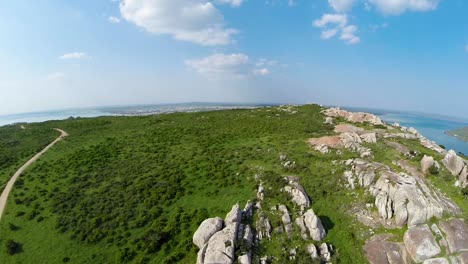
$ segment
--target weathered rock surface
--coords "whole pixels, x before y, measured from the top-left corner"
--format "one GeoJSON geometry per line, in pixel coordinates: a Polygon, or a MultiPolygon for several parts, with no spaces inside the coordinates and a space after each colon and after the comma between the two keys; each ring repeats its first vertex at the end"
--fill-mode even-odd
{"type": "Polygon", "coordinates": [[[434,258],[432,259],[428,259],[423,262],[423,264],[450,264],[448,260],[445,258],[434,258]]]}
{"type": "Polygon", "coordinates": [[[375,133],[371,132],[373,133],[368,133],[360,135],[361,138],[363,142],[370,143],[376,143],[377,141],[376,133],[375,133]]]}
{"type": "Polygon", "coordinates": [[[334,132],[339,133],[351,132],[358,133],[358,134],[364,131],[364,130],[365,129],[361,128],[348,124],[339,124],[335,126],[334,132]]]}
{"type": "Polygon", "coordinates": [[[304,223],[309,232],[311,238],[315,241],[320,241],[324,239],[326,235],[326,232],[319,217],[315,215],[314,210],[310,209],[303,215],[304,223]]]}
{"type": "Polygon", "coordinates": [[[440,228],[445,234],[445,238],[448,244],[450,252],[452,253],[464,251],[468,251],[468,228],[463,219],[453,219],[449,220],[440,222],[440,228]]]}
{"type": "Polygon", "coordinates": [[[330,263],[331,259],[331,253],[327,244],[328,243],[322,243],[319,248],[320,256],[321,260],[326,263],[330,263]]]}
{"type": "Polygon", "coordinates": [[[197,230],[194,234],[193,239],[193,243],[199,247],[201,249],[216,232],[220,231],[223,227],[223,220],[220,218],[209,218],[202,222],[197,230]]]}
{"type": "Polygon", "coordinates": [[[431,167],[435,165],[435,162],[433,157],[431,156],[427,156],[425,154],[421,161],[421,169],[424,174],[428,174],[431,167]]]}
{"type": "Polygon", "coordinates": [[[404,155],[409,155],[410,151],[407,147],[397,142],[389,141],[385,141],[386,144],[395,149],[399,152],[404,155]]]}
{"type": "Polygon", "coordinates": [[[291,237],[293,231],[293,227],[290,215],[288,210],[286,206],[284,205],[279,205],[278,209],[282,214],[281,218],[284,228],[285,231],[289,238],[291,237]]]}
{"type": "Polygon", "coordinates": [[[208,263],[227,264],[232,264],[235,258],[235,241],[237,234],[237,228],[239,223],[234,222],[228,224],[223,230],[218,232],[211,237],[207,245],[204,258],[203,259],[203,263],[208,264],[208,263]]]}
{"type": "Polygon", "coordinates": [[[460,157],[452,150],[450,150],[445,156],[442,162],[447,169],[455,176],[458,177],[459,186],[464,187],[468,185],[468,170],[467,166],[468,166],[467,161],[460,157]]]}
{"type": "Polygon", "coordinates": [[[410,227],[406,232],[403,239],[407,251],[414,261],[418,263],[422,262],[428,259],[433,258],[437,256],[441,253],[441,249],[436,242],[432,233],[428,226],[425,223],[424,225],[414,226],[410,227]]]}
{"type": "Polygon", "coordinates": [[[235,204],[232,208],[230,212],[226,215],[225,221],[226,225],[230,223],[234,223],[235,222],[240,223],[241,221],[242,215],[242,211],[240,208],[239,204],[235,204]]]}
{"type": "Polygon", "coordinates": [[[362,123],[367,122],[376,125],[382,125],[384,124],[381,119],[376,116],[372,114],[360,112],[349,112],[345,110],[343,110],[339,108],[330,108],[323,111],[326,116],[333,117],[341,117],[345,119],[350,122],[358,123],[362,123]]]}
{"type": "Polygon", "coordinates": [[[261,213],[260,213],[259,217],[256,223],[257,231],[257,235],[259,240],[263,240],[265,238],[269,239],[270,241],[271,237],[272,227],[268,218],[261,213]]]}
{"type": "MultiPolygon", "coordinates": [[[[460,263],[461,264],[468,264],[468,252],[462,252],[458,255],[458,259],[460,263]]],[[[451,264],[453,264],[452,262],[451,264]]]]}
{"type": "Polygon", "coordinates": [[[297,179],[292,179],[294,178],[291,177],[287,178],[289,185],[284,187],[284,190],[290,194],[292,198],[292,202],[303,208],[308,208],[310,205],[310,200],[307,193],[303,187],[297,182],[297,179]]]}
{"type": "Polygon", "coordinates": [[[306,251],[310,256],[312,260],[320,259],[319,258],[319,256],[318,251],[315,245],[313,244],[311,244],[307,246],[306,251]]]}
{"type": "Polygon", "coordinates": [[[394,236],[390,234],[379,234],[369,239],[364,246],[364,251],[370,264],[403,264],[408,263],[408,259],[406,250],[403,243],[392,242],[387,241],[394,236]]]}

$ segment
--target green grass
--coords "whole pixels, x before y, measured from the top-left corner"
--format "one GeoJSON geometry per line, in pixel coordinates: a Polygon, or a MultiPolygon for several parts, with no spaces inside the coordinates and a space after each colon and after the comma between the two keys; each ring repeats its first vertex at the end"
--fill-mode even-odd
{"type": "MultiPolygon", "coordinates": [[[[134,263],[194,263],[198,249],[192,242],[192,237],[199,224],[208,217],[224,217],[234,203],[239,202],[242,207],[249,200],[254,200],[258,182],[253,177],[260,172],[268,179],[265,184],[279,190],[282,175],[297,175],[312,199],[312,208],[322,220],[328,233],[325,240],[336,248],[334,263],[367,263],[361,247],[369,236],[368,229],[358,222],[348,213],[349,207],[362,202],[363,197],[343,188],[345,166],[340,161],[358,157],[357,153],[345,151],[340,155],[333,151],[325,156],[313,150],[305,142],[308,138],[334,134],[333,126],[325,125],[321,107],[314,105],[295,107],[298,112],[294,114],[282,111],[275,107],[250,110],[234,110],[194,113],[179,113],[139,117],[106,117],[45,122],[34,125],[38,131],[32,139],[18,140],[31,155],[58,135],[50,128],[59,127],[71,135],[57,144],[21,176],[11,194],[4,217],[0,223],[0,258],[2,263],[134,263]],[[22,244],[22,252],[11,256],[7,254],[6,245],[10,239],[22,244]],[[295,168],[285,169],[278,160],[281,153],[297,163],[295,168]]],[[[300,238],[299,230],[295,228],[293,239],[288,241],[282,234],[270,242],[264,241],[258,251],[259,256],[269,255],[288,263],[288,256],[282,253],[284,247],[298,246],[298,263],[308,263],[304,250],[308,243],[300,238]]],[[[402,156],[382,142],[366,145],[373,150],[375,159],[393,167],[392,161],[402,156]]],[[[285,195],[276,191],[264,208],[281,203],[287,205],[294,216],[297,211],[285,195]]],[[[435,178],[431,180],[457,202],[463,202],[454,189],[435,178]]],[[[430,153],[414,142],[400,142],[421,153],[430,153]]],[[[272,222],[278,222],[278,216],[271,215],[272,222]]],[[[364,124],[369,130],[376,127],[364,124]]],[[[25,160],[17,159],[16,166],[25,160]]]]}
{"type": "Polygon", "coordinates": [[[31,125],[22,124],[14,125],[4,126],[0,127],[0,191],[3,190],[9,179],[19,167],[50,143],[61,134],[48,126],[44,126],[43,124],[29,124],[31,125]]]}

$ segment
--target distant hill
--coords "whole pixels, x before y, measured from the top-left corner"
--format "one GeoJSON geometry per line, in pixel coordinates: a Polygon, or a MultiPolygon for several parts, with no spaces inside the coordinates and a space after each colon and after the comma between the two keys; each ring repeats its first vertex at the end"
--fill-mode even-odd
{"type": "Polygon", "coordinates": [[[465,128],[462,128],[450,131],[446,131],[446,134],[457,138],[463,141],[468,142],[468,127],[463,127],[465,128]]]}

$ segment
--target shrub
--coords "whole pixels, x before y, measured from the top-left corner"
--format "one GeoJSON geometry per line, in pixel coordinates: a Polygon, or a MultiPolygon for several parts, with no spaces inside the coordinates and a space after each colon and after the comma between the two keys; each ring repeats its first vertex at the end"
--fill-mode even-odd
{"type": "Polygon", "coordinates": [[[16,242],[13,240],[8,240],[7,245],[7,252],[10,256],[11,255],[17,254],[22,252],[22,245],[20,243],[16,242]]]}
{"type": "Polygon", "coordinates": [[[429,173],[432,175],[437,175],[439,173],[439,169],[434,163],[429,169],[429,173]]]}

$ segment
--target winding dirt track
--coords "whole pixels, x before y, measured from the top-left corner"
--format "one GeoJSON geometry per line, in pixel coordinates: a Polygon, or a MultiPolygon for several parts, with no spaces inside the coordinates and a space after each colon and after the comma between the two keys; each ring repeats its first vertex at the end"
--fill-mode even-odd
{"type": "Polygon", "coordinates": [[[13,186],[17,179],[26,168],[38,159],[54,145],[68,135],[65,131],[64,131],[60,129],[56,128],[54,129],[58,131],[62,134],[61,135],[41,151],[34,156],[34,157],[29,160],[19,169],[16,172],[7,184],[0,197],[0,221],[3,214],[4,209],[5,209],[8,197],[10,192],[13,187],[13,186]]]}

